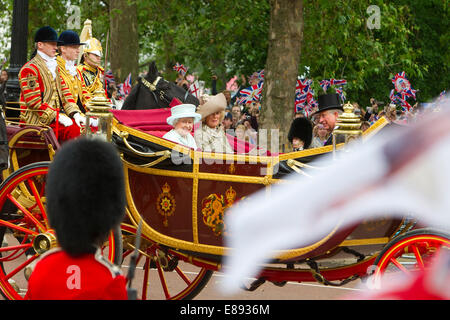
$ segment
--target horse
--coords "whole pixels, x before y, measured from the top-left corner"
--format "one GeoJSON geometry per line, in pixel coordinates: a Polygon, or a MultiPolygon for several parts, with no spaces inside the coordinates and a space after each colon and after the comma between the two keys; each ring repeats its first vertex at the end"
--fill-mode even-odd
{"type": "Polygon", "coordinates": [[[188,91],[174,83],[166,80],[159,74],[155,61],[152,61],[149,65],[149,69],[147,75],[139,79],[137,84],[132,89],[125,101],[121,109],[124,110],[133,110],[154,109],[167,108],[175,97],[183,103],[193,104],[197,107],[200,103],[198,99],[188,91]]]}

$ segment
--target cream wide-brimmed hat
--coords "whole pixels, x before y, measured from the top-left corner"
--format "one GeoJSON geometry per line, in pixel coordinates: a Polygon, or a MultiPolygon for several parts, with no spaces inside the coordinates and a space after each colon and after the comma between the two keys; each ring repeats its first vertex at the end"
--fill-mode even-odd
{"type": "Polygon", "coordinates": [[[182,118],[194,118],[194,123],[196,123],[201,120],[201,116],[200,114],[195,112],[196,106],[192,104],[180,104],[171,108],[171,114],[172,115],[167,118],[167,123],[170,125],[174,126],[175,119],[176,120],[182,118]]]}
{"type": "Polygon", "coordinates": [[[206,102],[198,107],[197,111],[201,116],[202,120],[206,118],[207,116],[219,111],[223,111],[226,109],[227,103],[224,93],[220,93],[214,96],[210,96],[206,102]]]}

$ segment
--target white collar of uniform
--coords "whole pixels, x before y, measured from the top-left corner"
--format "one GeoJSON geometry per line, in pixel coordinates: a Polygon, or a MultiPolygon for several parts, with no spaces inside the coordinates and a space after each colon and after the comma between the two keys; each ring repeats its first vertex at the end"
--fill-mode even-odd
{"type": "Polygon", "coordinates": [[[65,60],[65,67],[68,72],[69,70],[69,72],[72,76],[76,76],[77,72],[77,70],[75,64],[75,60],[69,61],[70,60],[65,60]]]}
{"type": "Polygon", "coordinates": [[[56,70],[57,64],[56,57],[51,57],[45,54],[45,53],[38,50],[37,51],[37,52],[44,60],[47,66],[47,67],[52,74],[54,79],[55,77],[56,79],[56,70]]]}

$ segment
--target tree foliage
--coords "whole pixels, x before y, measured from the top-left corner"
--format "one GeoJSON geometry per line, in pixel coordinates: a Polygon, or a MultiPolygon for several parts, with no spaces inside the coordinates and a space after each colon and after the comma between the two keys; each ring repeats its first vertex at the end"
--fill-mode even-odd
{"type": "MultiPolygon", "coordinates": [[[[285,66],[291,68],[298,68],[299,75],[306,75],[315,81],[316,93],[322,90],[318,86],[319,81],[326,78],[345,78],[349,84],[344,88],[348,99],[366,105],[371,96],[387,102],[392,88],[391,77],[399,72],[405,71],[414,88],[419,90],[418,99],[423,102],[436,96],[444,89],[448,89],[450,52],[449,47],[450,30],[448,1],[436,0],[309,0],[304,3],[304,28],[300,62],[299,66],[285,66]],[[366,11],[370,5],[376,5],[380,11],[380,28],[371,29],[366,26],[371,14],[366,11]]],[[[174,76],[170,69],[177,61],[189,67],[189,72],[194,72],[208,84],[213,73],[219,77],[219,90],[224,89],[225,81],[234,75],[244,74],[248,75],[266,66],[270,12],[269,0],[138,0],[139,64],[143,64],[153,59],[169,78],[174,76]]],[[[71,13],[67,10],[69,4],[79,6],[81,14],[81,27],[85,19],[92,19],[94,35],[104,44],[109,27],[109,1],[91,0],[30,0],[29,37],[29,51],[32,51],[32,37],[37,28],[44,25],[52,25],[59,33],[67,28],[67,21],[71,13]]],[[[0,0],[0,18],[10,19],[13,0],[0,0]]],[[[123,50],[127,51],[127,39],[121,39],[123,50]]],[[[3,41],[2,53],[8,57],[3,41]]]]}

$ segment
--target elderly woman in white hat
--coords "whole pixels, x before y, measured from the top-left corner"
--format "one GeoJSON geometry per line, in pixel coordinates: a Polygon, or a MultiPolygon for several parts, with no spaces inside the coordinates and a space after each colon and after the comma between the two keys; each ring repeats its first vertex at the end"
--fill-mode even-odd
{"type": "Polygon", "coordinates": [[[171,108],[171,115],[167,119],[168,124],[174,127],[171,131],[168,132],[162,137],[168,140],[181,144],[194,149],[194,150],[198,148],[196,142],[191,134],[194,124],[201,120],[201,115],[195,112],[196,106],[191,104],[181,104],[171,108]]]}
{"type": "Polygon", "coordinates": [[[222,92],[216,95],[209,97],[206,102],[198,107],[197,112],[201,114],[202,124],[199,128],[195,130],[194,137],[199,148],[207,152],[230,153],[234,153],[233,149],[229,143],[222,126],[222,121],[224,117],[227,104],[226,98],[222,92]]]}

